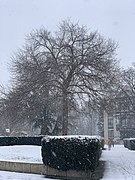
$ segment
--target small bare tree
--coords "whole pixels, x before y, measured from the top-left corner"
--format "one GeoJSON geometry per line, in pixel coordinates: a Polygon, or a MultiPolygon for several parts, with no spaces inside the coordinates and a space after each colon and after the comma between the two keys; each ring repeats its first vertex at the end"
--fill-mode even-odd
{"type": "Polygon", "coordinates": [[[134,66],[122,71],[120,80],[119,91],[121,93],[118,93],[122,95],[120,96],[123,96],[125,100],[124,105],[125,103],[125,109],[128,109],[129,112],[135,113],[135,66],[133,65],[134,66]]]}
{"type": "Polygon", "coordinates": [[[60,25],[55,33],[52,33],[44,29],[41,29],[33,32],[28,36],[26,44],[24,48],[19,51],[13,59],[12,70],[14,73],[14,79],[17,85],[23,85],[27,86],[29,90],[32,89],[46,87],[46,94],[44,94],[45,100],[46,101],[50,102],[49,97],[57,98],[61,101],[62,111],[62,119],[63,123],[62,128],[63,132],[61,133],[65,136],[68,132],[68,116],[69,108],[73,105],[69,102],[74,102],[73,104],[77,104],[77,102],[80,107],[81,101],[87,99],[91,100],[100,99],[104,92],[105,94],[108,88],[113,85],[115,78],[117,70],[117,62],[115,56],[115,51],[117,47],[116,43],[109,39],[107,40],[96,32],[90,32],[86,27],[82,26],[82,27],[69,21],[63,21],[60,25]]]}

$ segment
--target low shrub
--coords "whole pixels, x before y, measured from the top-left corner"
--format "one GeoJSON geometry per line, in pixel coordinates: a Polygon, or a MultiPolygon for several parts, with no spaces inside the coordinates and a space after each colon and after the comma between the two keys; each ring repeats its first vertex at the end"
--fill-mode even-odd
{"type": "Polygon", "coordinates": [[[102,137],[98,140],[100,140],[100,142],[102,150],[105,150],[104,146],[105,144],[104,138],[102,137]]]}
{"type": "Polygon", "coordinates": [[[21,136],[23,137],[0,137],[0,146],[4,146],[17,145],[36,145],[41,146],[41,139],[45,136],[37,136],[31,137],[27,136],[29,137],[25,137],[21,136]]]}
{"type": "Polygon", "coordinates": [[[44,137],[42,140],[42,153],[43,163],[53,168],[65,171],[70,170],[76,170],[78,171],[83,170],[83,171],[90,170],[92,173],[98,165],[99,164],[99,160],[101,153],[101,145],[99,139],[95,137],[87,136],[47,136],[49,137],[44,137]]]}
{"type": "Polygon", "coordinates": [[[125,149],[126,148],[127,148],[131,150],[135,150],[135,138],[126,138],[124,139],[123,140],[125,149]]]}
{"type": "Polygon", "coordinates": [[[124,147],[127,148],[128,148],[128,139],[130,138],[124,138],[123,141],[124,147]]]}

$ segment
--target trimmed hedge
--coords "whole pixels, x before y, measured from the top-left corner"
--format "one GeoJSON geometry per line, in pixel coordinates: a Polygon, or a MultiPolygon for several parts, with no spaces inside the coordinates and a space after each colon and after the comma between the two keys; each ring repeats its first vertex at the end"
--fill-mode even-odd
{"type": "Polygon", "coordinates": [[[104,139],[102,136],[99,140],[100,140],[102,150],[105,150],[104,145],[105,144],[104,139]]]}
{"type": "Polygon", "coordinates": [[[41,146],[41,140],[44,136],[27,137],[23,137],[23,136],[21,137],[0,137],[0,146],[4,146],[17,145],[36,145],[41,146]]]}
{"type": "Polygon", "coordinates": [[[44,137],[42,140],[42,153],[43,163],[46,165],[56,169],[65,171],[70,170],[84,171],[89,170],[92,172],[95,170],[99,163],[99,159],[101,154],[101,146],[100,142],[98,138],[94,138],[90,136],[47,136],[49,137],[44,137]]]}
{"type": "Polygon", "coordinates": [[[135,138],[126,138],[124,139],[123,140],[125,149],[126,148],[127,148],[131,150],[135,150],[135,138]]]}

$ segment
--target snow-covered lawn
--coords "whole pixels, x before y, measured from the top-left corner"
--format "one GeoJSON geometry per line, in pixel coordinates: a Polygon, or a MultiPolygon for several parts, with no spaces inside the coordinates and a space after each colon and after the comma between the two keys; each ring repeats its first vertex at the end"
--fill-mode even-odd
{"type": "MultiPolygon", "coordinates": [[[[40,175],[33,174],[19,173],[12,172],[0,171],[0,180],[53,180],[49,178],[45,178],[44,176],[40,175]]],[[[59,180],[57,179],[56,179],[54,180],[59,180]]]]}
{"type": "MultiPolygon", "coordinates": [[[[115,147],[110,150],[104,150],[101,157],[101,160],[106,161],[106,168],[104,174],[104,176],[102,180],[129,180],[135,180],[135,151],[132,151],[127,149],[122,145],[115,145],[115,147]]],[[[1,147],[0,145],[0,160],[13,161],[25,162],[42,163],[41,152],[41,147],[39,146],[5,146],[1,147]]],[[[41,175],[32,174],[18,173],[12,172],[0,171],[0,179],[3,180],[9,180],[7,179],[14,180],[50,180],[52,179],[45,178],[41,175]]]]}
{"type": "MultiPolygon", "coordinates": [[[[7,161],[18,162],[35,163],[42,163],[41,151],[41,147],[39,146],[30,146],[32,145],[27,146],[23,145],[25,146],[20,145],[22,146],[0,146],[0,161],[7,161]]],[[[53,180],[49,178],[46,178],[42,175],[32,174],[22,173],[10,172],[4,171],[0,171],[0,180],[34,180],[53,180]]]]}
{"type": "Polygon", "coordinates": [[[135,151],[132,151],[125,148],[124,147],[123,145],[115,145],[115,147],[110,150],[111,151],[107,150],[103,151],[101,158],[101,160],[107,161],[106,162],[106,166],[104,174],[103,180],[126,180],[135,180],[135,151]]]}
{"type": "Polygon", "coordinates": [[[19,146],[0,146],[0,160],[16,162],[16,161],[21,162],[38,163],[42,163],[41,150],[41,146],[21,145],[19,146]]]}

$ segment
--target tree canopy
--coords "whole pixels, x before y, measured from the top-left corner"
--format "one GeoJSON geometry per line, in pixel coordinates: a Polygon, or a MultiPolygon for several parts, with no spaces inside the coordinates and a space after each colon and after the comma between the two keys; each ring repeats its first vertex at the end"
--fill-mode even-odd
{"type": "Polygon", "coordinates": [[[72,108],[77,109],[83,101],[88,100],[92,103],[93,101],[96,102],[112,87],[116,80],[117,70],[118,72],[116,54],[117,44],[110,39],[106,39],[97,32],[90,32],[85,26],[81,26],[77,23],[73,23],[70,21],[64,21],[58,26],[58,30],[52,33],[44,28],[33,31],[27,38],[25,45],[16,53],[12,59],[11,70],[13,74],[13,86],[21,95],[22,100],[25,101],[25,105],[30,106],[36,111],[35,116],[37,116],[37,111],[41,110],[38,106],[38,104],[42,104],[46,108],[55,106],[55,110],[61,114],[62,124],[62,134],[64,135],[68,133],[68,118],[69,112],[72,108]],[[28,99],[35,95],[33,104],[28,103],[28,99]]]}

